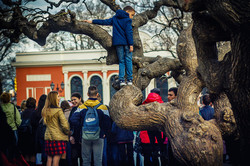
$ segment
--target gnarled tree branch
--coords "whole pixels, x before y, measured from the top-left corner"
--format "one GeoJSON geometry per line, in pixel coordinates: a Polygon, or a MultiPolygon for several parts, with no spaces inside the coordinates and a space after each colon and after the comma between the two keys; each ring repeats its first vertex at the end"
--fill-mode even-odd
{"type": "Polygon", "coordinates": [[[142,94],[140,90],[134,86],[125,86],[112,97],[110,104],[110,114],[114,121],[122,128],[130,130],[152,130],[157,128],[163,130],[168,138],[170,139],[172,148],[176,158],[186,165],[193,165],[197,166],[208,165],[222,165],[222,139],[220,134],[218,134],[219,130],[213,124],[203,120],[201,116],[189,109],[181,110],[168,103],[161,104],[156,102],[144,105],[136,106],[141,102],[142,94]],[[191,164],[190,161],[194,161],[191,164]]]}

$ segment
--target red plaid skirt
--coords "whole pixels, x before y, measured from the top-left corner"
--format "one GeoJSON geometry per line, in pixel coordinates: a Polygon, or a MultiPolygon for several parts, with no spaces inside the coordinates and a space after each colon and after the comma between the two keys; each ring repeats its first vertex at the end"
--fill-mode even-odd
{"type": "Polygon", "coordinates": [[[45,140],[45,153],[50,156],[59,155],[66,153],[66,141],[53,141],[45,140]]]}

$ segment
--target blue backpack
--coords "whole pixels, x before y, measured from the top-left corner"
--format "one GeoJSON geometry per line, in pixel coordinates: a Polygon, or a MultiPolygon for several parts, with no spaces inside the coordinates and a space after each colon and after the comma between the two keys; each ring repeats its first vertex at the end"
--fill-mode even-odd
{"type": "Polygon", "coordinates": [[[99,104],[93,107],[87,107],[87,110],[86,115],[84,119],[82,130],[82,138],[85,140],[96,140],[100,138],[100,132],[99,119],[98,114],[96,109],[102,104],[100,102],[99,104]]]}

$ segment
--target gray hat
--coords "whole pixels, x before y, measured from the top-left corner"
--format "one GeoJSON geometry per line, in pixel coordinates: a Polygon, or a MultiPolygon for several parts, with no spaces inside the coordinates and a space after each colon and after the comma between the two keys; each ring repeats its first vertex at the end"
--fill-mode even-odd
{"type": "Polygon", "coordinates": [[[160,89],[156,88],[153,89],[149,92],[154,93],[158,93],[156,94],[160,95],[160,89]]]}

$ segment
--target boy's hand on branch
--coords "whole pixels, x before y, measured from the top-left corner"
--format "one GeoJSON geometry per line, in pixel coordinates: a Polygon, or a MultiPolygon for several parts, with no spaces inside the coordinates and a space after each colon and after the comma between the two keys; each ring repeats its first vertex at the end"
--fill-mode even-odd
{"type": "Polygon", "coordinates": [[[133,52],[133,46],[130,46],[129,52],[133,52]]]}
{"type": "Polygon", "coordinates": [[[92,20],[83,20],[83,22],[86,22],[90,24],[92,23],[92,20]]]}

